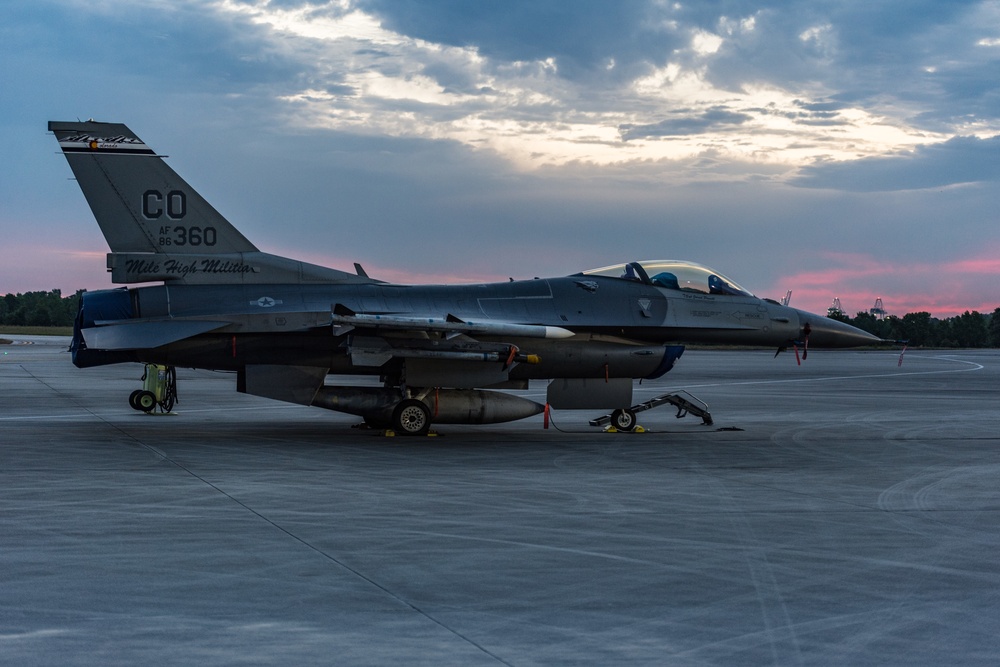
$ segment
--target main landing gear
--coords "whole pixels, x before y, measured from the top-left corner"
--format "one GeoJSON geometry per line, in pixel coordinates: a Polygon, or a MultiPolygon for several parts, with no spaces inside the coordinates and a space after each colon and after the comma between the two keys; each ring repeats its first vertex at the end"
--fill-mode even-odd
{"type": "Polygon", "coordinates": [[[407,398],[398,401],[385,412],[381,414],[367,414],[363,416],[365,426],[371,429],[383,431],[389,435],[414,436],[429,435],[432,419],[431,410],[423,401],[412,398],[407,398]]]}
{"type": "Polygon", "coordinates": [[[429,431],[431,423],[431,417],[430,410],[422,401],[414,399],[404,399],[394,408],[392,416],[392,428],[400,434],[409,435],[426,435],[429,431]]]}
{"type": "Polygon", "coordinates": [[[177,401],[176,371],[174,367],[163,366],[155,364],[146,364],[142,378],[143,388],[133,391],[129,397],[129,404],[134,410],[150,413],[159,407],[162,413],[169,413],[177,401]]]}

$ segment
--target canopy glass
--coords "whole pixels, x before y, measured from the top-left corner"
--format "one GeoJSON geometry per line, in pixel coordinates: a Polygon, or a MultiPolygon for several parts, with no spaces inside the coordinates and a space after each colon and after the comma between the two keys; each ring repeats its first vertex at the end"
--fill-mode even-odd
{"type": "Polygon", "coordinates": [[[669,289],[707,294],[749,296],[753,295],[730,279],[710,268],[691,262],[676,260],[649,260],[633,262],[584,271],[581,275],[601,276],[635,281],[669,289]]]}

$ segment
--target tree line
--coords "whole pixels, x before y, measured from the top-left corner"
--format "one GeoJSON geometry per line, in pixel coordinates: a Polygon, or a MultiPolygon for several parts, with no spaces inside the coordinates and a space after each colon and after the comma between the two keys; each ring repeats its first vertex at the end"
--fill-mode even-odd
{"type": "MultiPolygon", "coordinates": [[[[988,315],[969,310],[953,318],[939,319],[924,311],[906,314],[902,317],[890,316],[880,319],[866,312],[858,312],[854,318],[834,313],[829,316],[886,339],[908,340],[910,346],[923,347],[969,348],[1000,347],[1000,307],[988,315]]],[[[83,289],[71,296],[63,297],[59,289],[18,294],[8,294],[0,299],[0,325],[27,326],[73,326],[83,289]]]]}
{"type": "Polygon", "coordinates": [[[0,299],[0,325],[17,326],[72,326],[78,310],[80,295],[84,290],[79,290],[73,296],[63,297],[60,290],[30,292],[19,294],[7,294],[0,299]]]}
{"type": "Polygon", "coordinates": [[[902,317],[890,316],[880,319],[867,312],[858,312],[854,318],[832,312],[829,316],[885,339],[906,340],[910,346],[920,347],[970,348],[1000,347],[1000,307],[989,314],[982,314],[976,311],[966,311],[962,314],[951,318],[939,319],[924,311],[906,314],[902,317]]]}

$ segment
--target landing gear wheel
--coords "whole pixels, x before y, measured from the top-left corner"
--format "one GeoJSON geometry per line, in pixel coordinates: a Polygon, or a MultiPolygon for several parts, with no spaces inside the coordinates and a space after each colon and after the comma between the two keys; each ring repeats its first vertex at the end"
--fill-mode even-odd
{"type": "Polygon", "coordinates": [[[628,432],[633,430],[636,426],[636,415],[631,409],[617,409],[612,412],[611,419],[611,423],[616,430],[628,432]]]}
{"type": "Polygon", "coordinates": [[[157,403],[155,395],[152,392],[144,390],[140,390],[135,400],[139,410],[149,413],[155,408],[157,403]]]}
{"type": "Polygon", "coordinates": [[[142,393],[142,390],[134,390],[130,395],[128,401],[130,407],[135,410],[143,410],[139,406],[137,401],[140,393],[142,393]]]}
{"type": "Polygon", "coordinates": [[[429,431],[431,419],[430,412],[426,405],[419,400],[411,399],[405,399],[399,403],[393,411],[392,422],[394,430],[404,435],[426,435],[429,431]]]}

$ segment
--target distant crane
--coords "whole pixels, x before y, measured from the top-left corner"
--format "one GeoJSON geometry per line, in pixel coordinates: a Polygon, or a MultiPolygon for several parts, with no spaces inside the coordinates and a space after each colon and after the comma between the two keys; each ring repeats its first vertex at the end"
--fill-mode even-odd
{"type": "Polygon", "coordinates": [[[792,290],[788,290],[785,295],[783,299],[781,301],[781,305],[785,306],[789,305],[792,293],[792,290]]]}
{"type": "Polygon", "coordinates": [[[831,305],[828,309],[828,316],[833,317],[839,317],[844,316],[844,311],[843,311],[839,297],[834,297],[831,305]]]}
{"type": "Polygon", "coordinates": [[[881,297],[878,297],[875,302],[874,306],[869,310],[869,314],[873,316],[878,320],[886,319],[885,318],[887,314],[883,306],[883,303],[881,297]]]}

